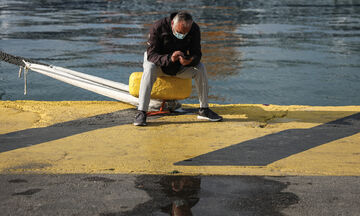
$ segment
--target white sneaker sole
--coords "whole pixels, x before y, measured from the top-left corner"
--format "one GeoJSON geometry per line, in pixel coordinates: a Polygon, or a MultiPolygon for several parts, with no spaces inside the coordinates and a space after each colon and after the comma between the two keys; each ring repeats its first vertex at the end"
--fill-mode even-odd
{"type": "Polygon", "coordinates": [[[197,118],[198,119],[202,120],[206,120],[214,122],[221,121],[222,119],[221,118],[217,119],[210,119],[210,118],[198,115],[197,118]]]}

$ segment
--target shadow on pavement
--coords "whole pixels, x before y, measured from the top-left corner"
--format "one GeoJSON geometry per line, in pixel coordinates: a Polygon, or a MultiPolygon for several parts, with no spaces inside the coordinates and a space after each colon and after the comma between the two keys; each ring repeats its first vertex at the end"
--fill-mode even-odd
{"type": "Polygon", "coordinates": [[[223,165],[242,166],[264,166],[284,158],[333,141],[354,135],[360,132],[360,112],[352,115],[314,127],[307,129],[291,129],[268,135],[236,144],[228,147],[189,159],[175,163],[175,165],[202,166],[219,166],[223,165]]]}
{"type": "MultiPolygon", "coordinates": [[[[283,158],[332,141],[356,134],[360,131],[360,112],[334,121],[330,121],[338,116],[342,116],[352,112],[300,111],[293,112],[281,111],[267,111],[259,107],[249,106],[229,106],[227,107],[216,107],[213,109],[223,115],[245,115],[247,118],[239,119],[224,119],[224,121],[232,122],[237,121],[252,121],[265,122],[275,117],[294,116],[300,117],[299,121],[307,122],[326,121],[330,122],[308,129],[294,129],[288,130],[247,141],[216,151],[190,159],[176,163],[176,165],[193,165],[197,166],[206,165],[248,165],[253,166],[262,165],[266,165],[283,158]]],[[[118,111],[56,124],[47,127],[37,128],[32,128],[0,135],[0,153],[47,142],[98,129],[107,128],[122,125],[131,124],[136,113],[136,109],[128,109],[118,111]]],[[[156,116],[150,118],[149,126],[156,127],[166,124],[199,124],[199,128],[206,123],[212,123],[207,121],[171,122],[151,122],[151,119],[160,118],[163,116],[156,116]]],[[[198,109],[186,109],[185,113],[170,114],[173,115],[194,114],[198,109]]]]}
{"type": "Polygon", "coordinates": [[[98,129],[111,127],[115,126],[128,124],[132,123],[133,119],[135,115],[136,111],[135,109],[127,109],[109,113],[103,114],[81,119],[65,122],[55,124],[47,127],[37,128],[32,128],[0,135],[0,153],[34,145],[40,144],[46,142],[59,139],[78,134],[98,129]]]}

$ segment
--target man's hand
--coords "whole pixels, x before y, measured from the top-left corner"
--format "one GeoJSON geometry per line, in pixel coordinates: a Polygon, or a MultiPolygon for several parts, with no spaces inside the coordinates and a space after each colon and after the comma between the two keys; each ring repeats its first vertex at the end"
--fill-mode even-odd
{"type": "Polygon", "coordinates": [[[171,59],[172,60],[170,61],[175,62],[179,60],[179,57],[183,57],[185,55],[180,51],[176,51],[172,54],[171,59]]]}
{"type": "Polygon", "coordinates": [[[189,64],[193,61],[193,57],[192,57],[188,59],[182,56],[180,56],[179,59],[180,63],[184,66],[188,65],[189,64]]]}

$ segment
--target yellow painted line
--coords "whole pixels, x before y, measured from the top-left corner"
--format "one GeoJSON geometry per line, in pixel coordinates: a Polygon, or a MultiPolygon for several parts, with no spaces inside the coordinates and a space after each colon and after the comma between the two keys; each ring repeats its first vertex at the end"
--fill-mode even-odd
{"type": "MultiPolygon", "coordinates": [[[[329,107],[257,105],[234,105],[212,105],[214,110],[225,117],[225,122],[206,122],[197,120],[195,115],[168,116],[150,120],[148,127],[136,127],[131,124],[110,125],[48,141],[0,153],[0,173],[31,173],[54,174],[77,173],[166,174],[176,173],[194,175],[351,175],[360,176],[360,133],[330,142],[274,162],[265,166],[178,166],[173,164],[182,161],[253,139],[291,129],[307,129],[360,112],[360,106],[329,107]]],[[[55,124],[83,119],[128,109],[134,107],[117,102],[87,102],[83,101],[69,102],[11,101],[0,101],[0,137],[11,132],[20,132],[35,128],[41,130],[55,124]]],[[[196,107],[196,105],[187,105],[187,107],[196,107]]],[[[79,127],[87,127],[84,123],[79,127]]]]}

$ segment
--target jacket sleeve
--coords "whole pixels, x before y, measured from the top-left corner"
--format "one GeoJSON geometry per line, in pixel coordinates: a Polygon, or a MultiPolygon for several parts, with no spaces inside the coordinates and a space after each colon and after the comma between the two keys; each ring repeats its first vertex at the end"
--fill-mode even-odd
{"type": "Polygon", "coordinates": [[[154,64],[158,66],[165,67],[172,63],[171,60],[171,54],[161,54],[161,48],[162,44],[161,39],[161,34],[158,28],[156,26],[158,25],[153,25],[153,26],[150,30],[148,42],[147,55],[147,60],[154,63],[154,64]]]}
{"type": "Polygon", "coordinates": [[[201,47],[201,36],[200,29],[197,25],[196,27],[193,39],[191,43],[190,50],[190,56],[194,57],[193,61],[188,65],[190,66],[197,66],[200,62],[202,56],[201,47]]]}

